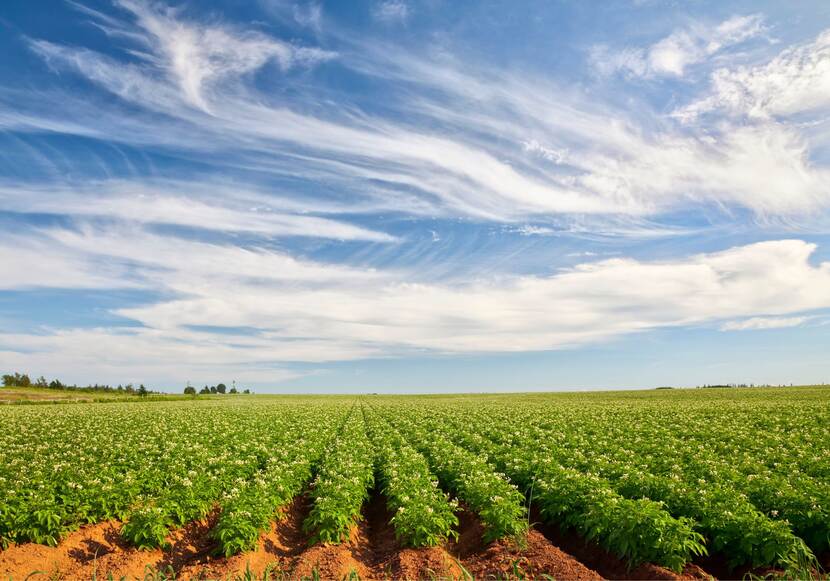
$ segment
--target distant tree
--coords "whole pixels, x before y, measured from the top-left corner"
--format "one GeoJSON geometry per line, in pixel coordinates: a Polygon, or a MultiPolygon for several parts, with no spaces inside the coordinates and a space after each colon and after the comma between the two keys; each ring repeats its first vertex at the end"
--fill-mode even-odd
{"type": "Polygon", "coordinates": [[[218,391],[216,386],[211,386],[210,389],[210,393],[212,394],[216,394],[217,392],[218,391]]]}
{"type": "Polygon", "coordinates": [[[189,385],[184,388],[184,394],[191,395],[196,395],[197,393],[196,389],[189,385]]]}
{"type": "Polygon", "coordinates": [[[251,394],[251,393],[250,389],[246,389],[248,388],[244,389],[243,393],[246,394],[251,394]]]}
{"type": "Polygon", "coordinates": [[[49,388],[54,389],[64,389],[65,387],[59,380],[55,379],[49,383],[49,388]]]}
{"type": "Polygon", "coordinates": [[[48,387],[48,383],[45,377],[44,376],[40,376],[36,381],[35,386],[38,387],[44,388],[48,387]]]}
{"type": "Polygon", "coordinates": [[[232,387],[229,392],[231,394],[237,394],[238,392],[236,388],[237,387],[232,387]]]}
{"type": "Polygon", "coordinates": [[[202,394],[209,394],[211,393],[210,390],[206,384],[200,391],[199,393],[202,394]]]}
{"type": "Polygon", "coordinates": [[[216,387],[218,393],[221,394],[225,394],[227,389],[224,383],[219,383],[216,387]]]}
{"type": "Polygon", "coordinates": [[[3,385],[7,387],[31,387],[31,380],[27,374],[21,374],[16,372],[13,374],[7,374],[2,376],[3,385]]]}
{"type": "Polygon", "coordinates": [[[149,393],[148,392],[147,388],[142,384],[141,383],[136,393],[140,396],[145,396],[149,393]]]}

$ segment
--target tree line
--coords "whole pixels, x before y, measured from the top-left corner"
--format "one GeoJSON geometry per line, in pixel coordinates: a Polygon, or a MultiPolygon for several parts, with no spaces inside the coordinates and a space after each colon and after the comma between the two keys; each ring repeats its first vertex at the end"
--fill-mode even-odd
{"type": "Polygon", "coordinates": [[[76,384],[66,384],[57,379],[49,381],[42,375],[33,381],[27,373],[14,372],[2,375],[2,381],[3,387],[19,387],[23,388],[34,387],[58,390],[80,391],[91,392],[112,392],[143,396],[159,393],[148,389],[141,383],[137,388],[131,383],[124,385],[112,386],[105,384],[92,384],[84,386],[80,386],[76,384]]]}
{"type": "Polygon", "coordinates": [[[250,388],[239,391],[234,384],[229,391],[227,387],[224,383],[220,383],[214,386],[210,386],[206,385],[198,391],[188,383],[188,384],[184,389],[184,394],[188,395],[207,394],[251,394],[250,388]]]}
{"type": "MultiPolygon", "coordinates": [[[[124,385],[111,386],[104,384],[92,384],[84,386],[66,384],[57,379],[49,381],[42,376],[34,380],[26,373],[15,372],[1,375],[3,387],[14,387],[25,388],[32,387],[61,390],[92,392],[100,392],[121,393],[133,395],[144,396],[151,394],[160,394],[160,392],[150,390],[141,383],[137,388],[131,383],[124,385]]],[[[206,385],[198,391],[188,383],[184,390],[184,394],[190,395],[207,394],[251,394],[251,389],[238,390],[235,384],[229,389],[223,382],[213,386],[206,385]]]]}

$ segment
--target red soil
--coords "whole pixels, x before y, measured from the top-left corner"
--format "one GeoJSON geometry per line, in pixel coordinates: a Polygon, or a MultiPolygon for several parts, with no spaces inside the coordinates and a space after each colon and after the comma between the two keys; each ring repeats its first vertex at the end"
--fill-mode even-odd
{"type": "Polygon", "coordinates": [[[647,580],[692,581],[715,578],[711,574],[694,564],[687,565],[683,572],[679,574],[660,566],[653,564],[642,564],[630,570],[625,562],[596,544],[578,536],[562,532],[559,528],[549,524],[538,524],[537,528],[555,545],[568,552],[581,562],[595,571],[604,578],[615,580],[647,580]]]}
{"type": "Polygon", "coordinates": [[[0,577],[17,581],[31,576],[31,579],[90,579],[94,577],[105,578],[111,571],[114,577],[138,578],[143,579],[148,567],[158,570],[179,569],[186,563],[198,558],[205,552],[209,533],[215,519],[213,515],[202,521],[195,521],[170,534],[171,549],[164,551],[160,550],[144,551],[129,546],[120,537],[121,522],[111,521],[83,527],[67,535],[56,548],[29,543],[10,547],[0,553],[0,577]],[[38,575],[30,575],[38,571],[38,575]]]}
{"type": "Polygon", "coordinates": [[[629,571],[621,561],[597,547],[548,527],[531,530],[522,546],[507,540],[486,544],[482,541],[483,526],[470,511],[460,512],[459,539],[442,547],[412,549],[399,546],[389,522],[389,515],[382,497],[375,495],[365,507],[362,520],[354,529],[348,542],[339,545],[317,544],[309,547],[309,537],[301,528],[309,509],[309,499],[298,497],[262,537],[256,550],[229,558],[214,557],[215,545],[209,534],[215,520],[215,515],[170,533],[170,549],[143,551],[127,546],[119,537],[120,523],[114,521],[84,527],[70,534],[55,548],[26,543],[0,551],[0,579],[24,580],[35,571],[43,572],[31,579],[106,579],[110,572],[115,579],[144,579],[148,568],[176,574],[176,579],[232,579],[250,569],[259,579],[267,569],[274,579],[309,579],[316,573],[320,579],[347,579],[355,573],[362,579],[465,579],[465,571],[477,579],[500,579],[516,577],[585,581],[607,579],[667,579],[689,581],[708,577],[703,570],[690,566],[682,576],[649,564],[629,571]]]}

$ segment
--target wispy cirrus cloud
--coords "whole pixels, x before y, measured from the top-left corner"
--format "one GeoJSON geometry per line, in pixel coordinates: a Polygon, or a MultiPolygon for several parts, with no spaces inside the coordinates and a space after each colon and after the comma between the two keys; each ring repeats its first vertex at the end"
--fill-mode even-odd
{"type": "Polygon", "coordinates": [[[406,22],[410,15],[410,7],[404,0],[380,0],[372,9],[372,15],[375,20],[385,23],[401,23],[406,22]]]}
{"type": "Polygon", "coordinates": [[[236,30],[228,26],[214,26],[189,23],[178,17],[174,8],[158,8],[137,0],[118,0],[119,5],[133,14],[142,33],[132,31],[133,37],[142,38],[145,50],[150,52],[138,53],[144,60],[161,68],[179,87],[187,101],[201,109],[209,111],[209,97],[206,93],[222,82],[232,81],[259,69],[269,62],[274,61],[284,70],[297,66],[309,66],[334,57],[334,53],[314,47],[300,47],[254,31],[236,30]]]}
{"type": "Polygon", "coordinates": [[[739,321],[731,321],[723,324],[720,328],[723,331],[736,331],[755,330],[776,329],[793,327],[797,327],[810,320],[810,317],[754,317],[739,321]]]}
{"type": "MultiPolygon", "coordinates": [[[[34,188],[25,184],[0,184],[0,203],[5,211],[61,215],[84,219],[103,218],[139,224],[165,224],[225,232],[248,232],[265,236],[325,238],[339,240],[357,240],[371,242],[394,242],[395,238],[387,233],[374,231],[341,221],[309,214],[313,212],[326,214],[327,208],[322,204],[312,204],[242,189],[229,184],[223,187],[216,183],[188,183],[146,180],[110,180],[96,183],[52,185],[44,188],[34,188]]],[[[360,207],[353,207],[352,212],[360,212],[360,207]]]]}
{"type": "MultiPolygon", "coordinates": [[[[798,132],[782,125],[751,129],[722,126],[697,135],[668,125],[645,129],[642,120],[607,105],[589,105],[549,81],[495,70],[486,71],[445,62],[431,62],[393,49],[356,45],[339,60],[356,71],[407,87],[421,87],[413,100],[413,91],[390,92],[389,108],[419,114],[410,124],[393,117],[367,115],[356,110],[310,114],[293,102],[272,102],[252,85],[240,84],[245,75],[263,66],[271,49],[260,49],[263,42],[213,24],[210,28],[236,40],[216,43],[228,47],[231,56],[184,59],[195,72],[176,72],[177,49],[163,47],[181,42],[178,23],[173,12],[156,13],[141,5],[127,4],[138,15],[136,25],[147,35],[161,35],[156,51],[143,60],[155,63],[154,67],[126,66],[91,51],[35,41],[32,46],[55,66],[69,67],[127,102],[170,119],[146,119],[141,132],[118,127],[121,121],[98,113],[84,120],[89,133],[107,133],[128,143],[152,143],[191,151],[194,156],[203,150],[233,152],[221,163],[308,180],[329,180],[360,197],[368,184],[412,198],[452,213],[488,220],[514,221],[533,216],[601,215],[641,217],[673,212],[697,204],[747,208],[760,214],[806,215],[827,204],[826,169],[806,162],[804,141],[798,132]],[[757,187],[758,168],[763,168],[774,188],[759,197],[757,187]],[[182,128],[171,134],[170,118],[182,128]],[[209,93],[201,91],[206,82],[214,87],[209,93]],[[476,108],[463,106],[474,99],[476,108]],[[259,55],[246,58],[248,49],[259,55]]],[[[724,27],[719,34],[726,39],[741,38],[741,31],[761,24],[757,17],[724,27]]]]}
{"type": "MultiPolygon", "coordinates": [[[[35,158],[43,169],[32,179],[4,177],[0,185],[0,207],[18,227],[0,233],[0,257],[10,273],[0,284],[5,290],[129,288],[155,294],[144,303],[112,309],[132,328],[48,328],[32,334],[0,333],[0,352],[18,368],[92,365],[102,343],[113,346],[104,363],[108,369],[146,369],[160,377],[176,377],[175,366],[207,370],[243,368],[260,380],[294,376],[283,364],[433,354],[486,353],[565,349],[656,329],[706,325],[759,328],[766,322],[804,320],[813,311],[830,307],[830,265],[811,262],[816,246],[797,239],[748,244],[736,234],[715,251],[672,254],[671,240],[697,231],[706,243],[720,221],[730,232],[774,222],[790,233],[828,215],[830,167],[813,153],[819,144],[786,114],[823,115],[823,39],[782,50],[780,56],[733,74],[741,96],[733,107],[716,86],[708,97],[672,96],[676,111],[715,99],[680,121],[633,91],[621,101],[533,70],[512,69],[445,51],[399,49],[372,37],[341,30],[320,35],[312,10],[306,23],[291,8],[320,6],[280,2],[281,25],[300,24],[315,41],[286,40],[265,25],[242,25],[137,0],[124,0],[112,15],[80,8],[111,39],[111,51],[31,36],[24,42],[52,71],[42,88],[0,88],[0,128],[23,143],[14,155],[35,158]],[[661,259],[564,244],[598,238],[668,241],[653,245],[661,259]],[[530,275],[514,265],[524,250],[560,252],[567,260],[544,263],[530,275]],[[810,91],[775,91],[771,80],[780,68],[810,91]],[[72,141],[67,163],[50,160],[51,140],[72,141]],[[204,327],[252,329],[252,333],[219,337],[204,327]],[[351,91],[355,87],[382,87],[369,97],[351,91]],[[469,258],[480,247],[491,253],[486,262],[469,258]],[[108,147],[126,160],[119,171],[108,147]],[[573,259],[592,261],[562,271],[573,259]],[[759,109],[764,115],[734,113],[759,109]]],[[[679,28],[617,67],[625,76],[679,78],[701,71],[738,44],[766,33],[765,19],[755,15],[733,18],[709,29],[694,25],[679,28]]]]}
{"type": "Polygon", "coordinates": [[[734,68],[719,68],[712,73],[710,94],[675,111],[673,115],[687,122],[695,120],[698,116],[712,112],[719,112],[731,115],[743,116],[756,120],[766,120],[800,114],[826,111],[830,106],[830,30],[825,30],[811,42],[785,49],[769,62],[754,66],[742,66],[734,68]]]}
{"type": "Polygon", "coordinates": [[[606,45],[597,45],[592,48],[591,57],[593,64],[601,74],[611,74],[619,72],[629,76],[648,78],[664,76],[680,78],[686,74],[688,68],[709,59],[727,49],[763,34],[768,30],[764,23],[763,15],[758,14],[734,16],[715,26],[700,22],[691,23],[688,27],[677,30],[648,47],[610,47],[606,45]]]}

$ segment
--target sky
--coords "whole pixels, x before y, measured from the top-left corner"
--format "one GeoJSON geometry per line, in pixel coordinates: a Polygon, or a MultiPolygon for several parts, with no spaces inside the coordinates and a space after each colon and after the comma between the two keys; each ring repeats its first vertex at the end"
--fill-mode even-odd
{"type": "Polygon", "coordinates": [[[5,0],[0,10],[0,368],[75,383],[140,383],[164,391],[232,381],[261,393],[507,391],[691,386],[718,383],[830,383],[830,4],[824,0],[787,2],[658,0],[453,2],[442,0],[295,1],[5,0]]]}

